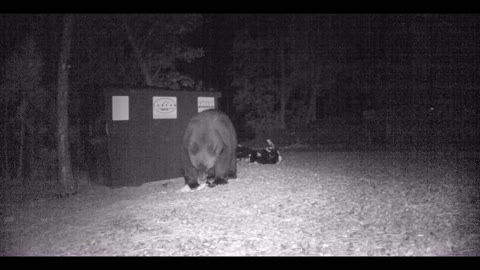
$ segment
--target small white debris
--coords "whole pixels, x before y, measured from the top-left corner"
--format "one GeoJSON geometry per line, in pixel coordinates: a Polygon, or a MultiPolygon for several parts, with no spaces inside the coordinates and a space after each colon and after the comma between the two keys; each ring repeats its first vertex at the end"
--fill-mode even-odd
{"type": "Polygon", "coordinates": [[[199,185],[198,188],[192,190],[188,185],[186,185],[182,188],[179,190],[175,192],[179,193],[189,192],[198,191],[204,189],[207,185],[206,183],[203,183],[199,185]]]}
{"type": "Polygon", "coordinates": [[[206,183],[202,183],[197,189],[197,190],[201,190],[205,188],[206,187],[206,183]]]}
{"type": "Polygon", "coordinates": [[[188,185],[185,185],[184,187],[177,191],[177,193],[190,192],[192,191],[188,185]]]}

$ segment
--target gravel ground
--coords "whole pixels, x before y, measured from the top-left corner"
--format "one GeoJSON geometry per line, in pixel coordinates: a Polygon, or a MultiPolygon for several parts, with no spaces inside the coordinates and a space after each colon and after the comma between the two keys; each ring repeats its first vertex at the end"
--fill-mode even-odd
{"type": "Polygon", "coordinates": [[[282,164],[274,165],[259,165],[240,163],[238,177],[227,185],[184,193],[176,192],[185,185],[181,178],[149,183],[142,187],[112,188],[84,185],[80,193],[72,197],[57,199],[49,197],[31,196],[32,192],[2,192],[0,210],[0,254],[6,256],[263,256],[480,256],[479,182],[476,173],[478,161],[472,153],[400,152],[330,152],[284,151],[282,164]]]}

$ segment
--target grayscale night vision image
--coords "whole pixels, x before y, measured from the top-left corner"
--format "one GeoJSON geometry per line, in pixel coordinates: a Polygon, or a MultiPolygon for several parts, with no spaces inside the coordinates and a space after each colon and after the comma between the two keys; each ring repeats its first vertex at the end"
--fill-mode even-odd
{"type": "Polygon", "coordinates": [[[480,256],[479,104],[480,100],[480,14],[330,14],[315,13],[247,14],[171,14],[11,14],[0,15],[0,256],[480,256]]]}

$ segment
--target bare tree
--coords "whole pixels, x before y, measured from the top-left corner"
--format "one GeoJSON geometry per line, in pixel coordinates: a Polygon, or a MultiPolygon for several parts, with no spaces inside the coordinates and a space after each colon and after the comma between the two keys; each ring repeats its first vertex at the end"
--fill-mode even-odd
{"type": "MultiPolygon", "coordinates": [[[[146,85],[150,86],[154,85],[151,73],[147,63],[144,59],[143,56],[141,45],[137,44],[132,28],[129,26],[126,20],[124,20],[123,23],[127,33],[128,40],[133,50],[135,57],[136,60],[140,67],[142,73],[144,77],[146,85]]],[[[155,27],[151,27],[151,31],[149,31],[149,34],[144,38],[145,42],[149,37],[154,28],[155,27]]]]}
{"type": "Polygon", "coordinates": [[[77,186],[73,176],[71,164],[71,159],[69,147],[68,126],[68,105],[69,83],[69,76],[68,63],[70,55],[72,39],[73,17],[72,13],[64,16],[64,25],[63,34],[61,42],[60,54],[60,58],[58,66],[57,113],[57,126],[58,130],[57,136],[57,140],[59,171],[59,177],[62,188],[62,195],[71,195],[75,193],[77,186]]]}
{"type": "Polygon", "coordinates": [[[286,83],[287,85],[286,70],[286,62],[284,42],[283,39],[280,42],[279,54],[280,62],[280,93],[280,124],[282,129],[286,129],[285,118],[285,112],[287,100],[287,88],[286,83]]]}
{"type": "Polygon", "coordinates": [[[136,16],[121,16],[123,24],[129,44],[132,48],[135,59],[139,67],[144,79],[144,83],[149,86],[156,86],[177,89],[181,87],[193,87],[195,83],[193,79],[186,75],[179,72],[176,67],[178,62],[183,62],[190,63],[194,60],[205,56],[202,48],[192,48],[182,41],[181,37],[190,32],[202,24],[202,16],[193,14],[160,14],[158,15],[144,16],[140,17],[136,16]]]}
{"type": "Polygon", "coordinates": [[[45,91],[41,85],[41,71],[43,62],[38,52],[35,39],[30,35],[18,50],[12,53],[7,59],[5,65],[5,71],[0,88],[2,95],[4,108],[3,135],[3,145],[4,149],[3,153],[4,164],[3,162],[4,175],[6,179],[10,180],[11,166],[10,160],[13,161],[12,152],[9,151],[8,139],[13,137],[14,141],[19,142],[14,144],[19,146],[13,151],[18,153],[16,158],[17,162],[15,181],[19,183],[23,182],[25,165],[24,161],[29,158],[26,152],[27,140],[36,133],[35,113],[36,105],[45,91]]]}
{"type": "Polygon", "coordinates": [[[7,138],[9,134],[8,131],[8,121],[9,123],[8,114],[9,113],[8,106],[8,100],[7,95],[4,94],[2,97],[4,102],[3,101],[4,109],[3,130],[3,159],[4,163],[3,164],[3,175],[7,182],[10,181],[11,177],[10,172],[10,167],[8,149],[8,140],[7,138]]]}

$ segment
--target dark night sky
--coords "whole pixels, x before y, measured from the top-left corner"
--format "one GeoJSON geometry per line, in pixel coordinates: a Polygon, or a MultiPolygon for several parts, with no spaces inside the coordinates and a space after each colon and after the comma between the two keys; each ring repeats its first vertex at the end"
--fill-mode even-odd
{"type": "Polygon", "coordinates": [[[56,74],[47,71],[56,70],[56,61],[58,57],[59,48],[58,47],[58,41],[61,34],[62,25],[61,24],[61,14],[46,15],[42,14],[0,14],[0,51],[1,49],[0,60],[2,61],[1,70],[3,70],[3,63],[10,54],[21,45],[27,35],[33,33],[37,39],[44,61],[46,81],[54,79],[56,74]]]}
{"type": "MultiPolygon", "coordinates": [[[[370,68],[373,63],[380,63],[388,58],[390,62],[402,63],[403,59],[408,58],[410,62],[415,61],[418,70],[428,70],[429,78],[424,80],[430,82],[429,91],[439,91],[446,95],[464,95],[478,100],[479,77],[480,15],[433,15],[421,16],[410,14],[403,15],[389,14],[363,15],[347,14],[345,15],[334,15],[333,34],[343,42],[329,46],[347,46],[347,64],[357,67],[348,71],[353,73],[370,68]],[[420,55],[414,61],[415,53],[420,55]]],[[[201,78],[210,87],[223,90],[231,88],[226,71],[232,60],[231,50],[234,33],[242,26],[241,14],[210,14],[205,16],[206,22],[196,33],[194,43],[204,47],[205,57],[194,64],[191,71],[195,78],[201,78]]],[[[1,14],[0,19],[0,38],[1,62],[19,45],[28,33],[34,33],[39,39],[42,53],[45,58],[46,81],[54,81],[58,49],[58,44],[61,27],[61,14],[48,15],[34,14],[1,14]]],[[[361,83],[348,74],[343,74],[337,87],[360,87],[361,83]],[[355,81],[350,85],[346,85],[348,81],[355,81]]],[[[416,84],[422,79],[419,74],[415,74],[416,84]]],[[[224,95],[231,96],[232,91],[224,91],[224,95]]]]}

